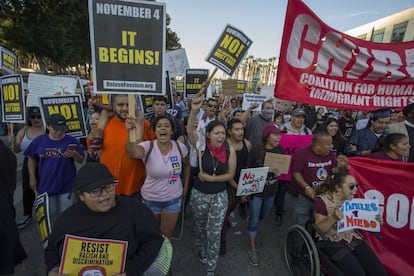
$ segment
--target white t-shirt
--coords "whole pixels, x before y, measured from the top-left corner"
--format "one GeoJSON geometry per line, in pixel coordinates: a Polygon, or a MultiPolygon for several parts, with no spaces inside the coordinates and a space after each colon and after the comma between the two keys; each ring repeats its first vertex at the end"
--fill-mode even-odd
{"type": "MultiPolygon", "coordinates": [[[[148,157],[145,165],[146,169],[146,177],[143,185],[141,189],[141,194],[144,199],[150,201],[162,202],[171,200],[177,198],[183,194],[183,188],[181,180],[182,162],[180,154],[176,143],[172,140],[172,148],[170,152],[163,156],[158,147],[156,139],[153,142],[153,148],[148,157]]],[[[188,151],[185,145],[177,140],[180,147],[183,158],[188,155],[188,151]]],[[[150,148],[151,141],[144,141],[139,144],[145,149],[145,156],[150,148]]]]}

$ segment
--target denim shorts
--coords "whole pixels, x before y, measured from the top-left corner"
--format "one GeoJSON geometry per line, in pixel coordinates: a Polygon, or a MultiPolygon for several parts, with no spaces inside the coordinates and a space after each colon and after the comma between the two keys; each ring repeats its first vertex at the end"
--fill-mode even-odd
{"type": "Polygon", "coordinates": [[[163,212],[174,213],[178,213],[181,211],[182,197],[181,195],[180,197],[167,201],[161,202],[153,201],[149,201],[142,198],[142,203],[149,207],[154,214],[160,214],[163,212]]]}

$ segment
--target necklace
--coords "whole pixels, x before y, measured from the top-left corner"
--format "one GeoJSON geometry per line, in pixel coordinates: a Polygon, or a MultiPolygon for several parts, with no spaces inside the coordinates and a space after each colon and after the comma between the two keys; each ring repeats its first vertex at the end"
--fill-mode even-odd
{"type": "Polygon", "coordinates": [[[218,162],[219,162],[216,158],[215,159],[211,153],[210,153],[212,161],[213,168],[213,172],[212,176],[216,176],[216,170],[218,166],[218,162]]]}

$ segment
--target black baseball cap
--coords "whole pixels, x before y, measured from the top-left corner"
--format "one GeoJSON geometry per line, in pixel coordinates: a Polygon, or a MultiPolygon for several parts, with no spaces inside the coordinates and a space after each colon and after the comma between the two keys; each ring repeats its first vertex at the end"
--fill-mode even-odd
{"type": "Polygon", "coordinates": [[[47,120],[47,125],[51,126],[54,130],[59,131],[67,131],[68,128],[67,127],[66,120],[64,116],[60,114],[53,114],[49,116],[47,120]]]}
{"type": "Polygon", "coordinates": [[[109,170],[104,164],[97,162],[89,162],[84,165],[78,172],[75,182],[74,189],[76,191],[86,192],[90,192],[98,188],[117,182],[116,178],[111,174],[109,170]]]}

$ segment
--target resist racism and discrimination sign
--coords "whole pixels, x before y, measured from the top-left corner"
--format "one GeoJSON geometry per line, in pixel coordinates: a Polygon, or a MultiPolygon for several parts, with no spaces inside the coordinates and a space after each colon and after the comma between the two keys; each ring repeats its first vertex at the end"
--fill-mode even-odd
{"type": "Polygon", "coordinates": [[[414,241],[413,237],[414,233],[414,164],[396,161],[380,160],[361,157],[353,157],[348,160],[351,167],[350,172],[355,178],[359,186],[357,192],[357,196],[362,198],[378,200],[380,212],[379,213],[383,214],[384,224],[382,225],[380,235],[384,238],[380,241],[368,232],[365,236],[371,246],[386,268],[389,275],[414,275],[414,264],[412,254],[412,248],[414,248],[414,241]]]}
{"type": "Polygon", "coordinates": [[[42,114],[45,121],[45,126],[46,124],[47,118],[51,115],[60,113],[62,115],[66,118],[67,124],[68,129],[67,134],[76,138],[86,137],[86,129],[85,125],[84,114],[82,111],[82,103],[80,95],[66,95],[68,96],[45,97],[39,98],[41,109],[42,114]]]}
{"type": "Polygon", "coordinates": [[[90,33],[94,83],[96,89],[94,93],[131,94],[162,94],[165,90],[165,73],[163,67],[165,48],[165,4],[151,1],[121,1],[99,0],[89,0],[90,33]]]}
{"type": "Polygon", "coordinates": [[[394,43],[376,43],[355,38],[335,30],[325,24],[300,0],[289,0],[287,9],[275,88],[274,93],[275,97],[295,101],[344,109],[352,109],[369,111],[381,108],[402,108],[414,102],[414,42],[394,43]]]}
{"type": "Polygon", "coordinates": [[[17,63],[16,55],[10,51],[5,48],[0,46],[0,72],[6,75],[7,74],[12,74],[16,73],[16,69],[17,63]]]}
{"type": "Polygon", "coordinates": [[[202,84],[208,79],[209,74],[209,70],[207,69],[186,69],[185,78],[185,97],[188,98],[194,98],[200,90],[202,88],[202,84]]]}
{"type": "Polygon", "coordinates": [[[70,235],[66,234],[64,244],[59,272],[72,276],[85,275],[113,275],[113,273],[120,273],[124,272],[125,267],[128,242],[126,241],[103,239],[94,239],[70,235]]]}
{"type": "Polygon", "coordinates": [[[244,57],[252,43],[252,41],[241,31],[231,25],[227,25],[220,37],[207,58],[206,57],[207,62],[211,63],[226,73],[231,76],[234,72],[241,61],[244,57]]]}
{"type": "Polygon", "coordinates": [[[0,77],[1,89],[2,116],[2,122],[15,123],[23,123],[26,121],[25,102],[25,94],[22,86],[23,80],[21,75],[8,75],[0,77]]]}

